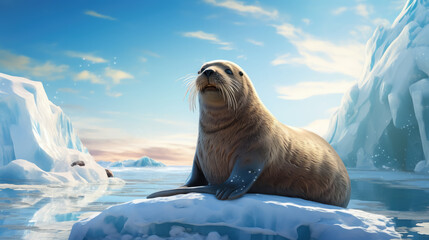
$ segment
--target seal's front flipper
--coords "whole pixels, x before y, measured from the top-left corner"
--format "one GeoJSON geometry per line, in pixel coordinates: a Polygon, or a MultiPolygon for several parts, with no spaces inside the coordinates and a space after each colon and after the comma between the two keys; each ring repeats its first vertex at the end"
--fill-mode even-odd
{"type": "Polygon", "coordinates": [[[161,191],[153,193],[146,197],[149,199],[150,198],[164,197],[176,195],[181,194],[185,194],[194,192],[197,193],[204,193],[215,194],[217,189],[215,186],[208,185],[208,186],[187,187],[185,187],[161,191]]]}
{"type": "Polygon", "coordinates": [[[260,160],[261,159],[254,156],[246,158],[245,157],[241,158],[239,157],[236,162],[229,178],[223,184],[217,185],[216,198],[220,200],[230,200],[238,198],[245,194],[248,191],[259,176],[264,168],[265,162],[260,160]]]}
{"type": "Polygon", "coordinates": [[[195,153],[192,170],[188,181],[186,182],[184,186],[189,187],[197,186],[208,185],[208,182],[205,177],[199,165],[198,159],[196,154],[195,153]]]}

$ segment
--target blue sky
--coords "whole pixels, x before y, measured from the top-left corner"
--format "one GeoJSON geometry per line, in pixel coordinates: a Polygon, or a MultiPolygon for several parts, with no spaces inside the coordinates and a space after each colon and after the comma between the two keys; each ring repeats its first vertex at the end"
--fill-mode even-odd
{"type": "Polygon", "coordinates": [[[323,135],[328,126],[330,116],[340,104],[342,96],[351,85],[359,79],[365,59],[365,44],[378,25],[389,27],[404,6],[405,0],[379,0],[375,1],[353,0],[321,1],[313,0],[291,1],[277,0],[265,1],[209,0],[164,1],[40,1],[4,0],[0,2],[0,72],[26,77],[42,82],[51,101],[62,108],[72,120],[82,140],[96,159],[110,161],[137,158],[146,155],[170,165],[192,164],[198,129],[198,110],[192,112],[184,96],[186,89],[182,79],[195,74],[204,62],[216,59],[225,59],[238,63],[251,78],[260,97],[269,110],[282,122],[288,125],[307,128],[323,135]]]}

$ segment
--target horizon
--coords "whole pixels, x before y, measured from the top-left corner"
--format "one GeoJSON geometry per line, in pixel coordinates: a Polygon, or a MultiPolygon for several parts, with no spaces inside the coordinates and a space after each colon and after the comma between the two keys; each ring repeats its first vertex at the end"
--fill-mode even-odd
{"type": "Polygon", "coordinates": [[[216,59],[225,59],[237,63],[249,75],[262,102],[279,121],[288,125],[309,129],[321,135],[327,130],[330,117],[339,105],[345,92],[360,79],[365,59],[365,45],[377,26],[389,27],[401,11],[405,1],[364,1],[360,0],[319,2],[310,0],[295,2],[286,2],[278,0],[263,3],[255,1],[217,0],[171,1],[167,5],[160,1],[130,1],[125,4],[109,0],[99,3],[82,1],[66,2],[44,1],[35,3],[20,0],[0,2],[0,25],[3,30],[0,40],[0,72],[42,82],[49,99],[61,108],[71,119],[82,141],[96,161],[114,161],[140,158],[146,156],[168,165],[191,165],[194,155],[198,129],[198,109],[192,112],[185,98],[186,87],[182,80],[197,73],[202,63],[216,59]]]}

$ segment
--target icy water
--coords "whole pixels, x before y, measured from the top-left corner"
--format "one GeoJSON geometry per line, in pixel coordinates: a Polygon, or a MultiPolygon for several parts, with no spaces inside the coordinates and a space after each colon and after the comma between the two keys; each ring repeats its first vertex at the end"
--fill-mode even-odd
{"type": "MultiPolygon", "coordinates": [[[[148,194],[158,190],[176,187],[184,183],[190,171],[190,167],[168,167],[164,168],[147,168],[120,170],[113,170],[116,176],[126,181],[125,185],[83,185],[79,187],[19,185],[0,184],[0,239],[67,239],[73,224],[80,219],[85,218],[101,211],[109,206],[140,198],[145,198],[148,194]]],[[[429,239],[429,176],[410,173],[348,170],[352,181],[352,199],[348,208],[360,209],[365,211],[384,215],[392,218],[396,224],[396,230],[402,234],[403,239],[429,239]]]]}

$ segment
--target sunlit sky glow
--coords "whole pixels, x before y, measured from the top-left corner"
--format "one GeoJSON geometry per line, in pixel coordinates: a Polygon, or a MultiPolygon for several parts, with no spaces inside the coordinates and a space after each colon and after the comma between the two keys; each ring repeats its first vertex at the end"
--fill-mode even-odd
{"type": "Polygon", "coordinates": [[[198,128],[198,110],[192,112],[185,98],[186,87],[181,79],[195,74],[204,62],[216,59],[224,59],[236,62],[245,70],[252,80],[260,97],[269,110],[283,123],[298,127],[305,127],[320,134],[326,132],[330,116],[340,104],[343,93],[360,77],[365,58],[365,44],[377,26],[389,26],[401,10],[405,0],[376,0],[323,1],[311,0],[293,1],[275,0],[262,2],[229,0],[145,1],[40,1],[2,0],[0,4],[0,72],[27,77],[42,82],[50,100],[61,107],[70,118],[84,143],[96,159],[110,161],[139,158],[145,155],[170,165],[187,165],[192,163],[195,148],[198,128]]]}

